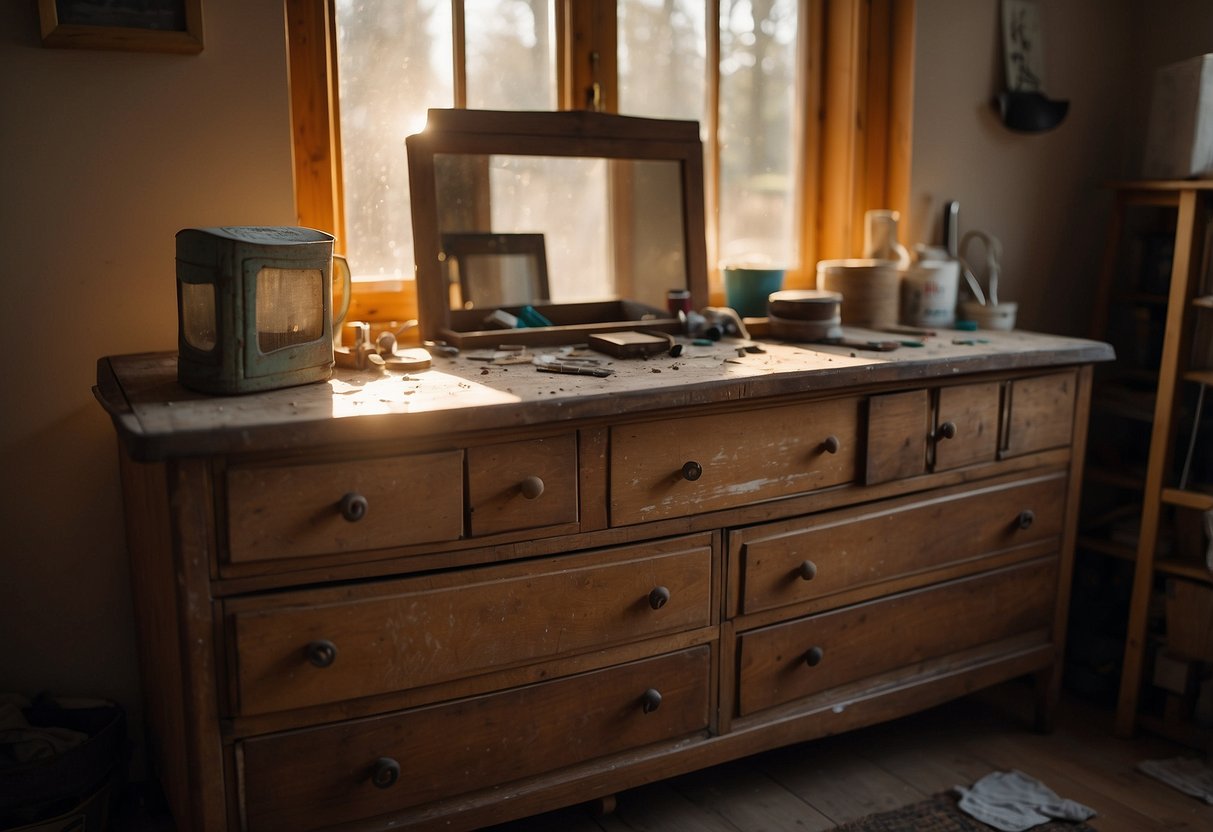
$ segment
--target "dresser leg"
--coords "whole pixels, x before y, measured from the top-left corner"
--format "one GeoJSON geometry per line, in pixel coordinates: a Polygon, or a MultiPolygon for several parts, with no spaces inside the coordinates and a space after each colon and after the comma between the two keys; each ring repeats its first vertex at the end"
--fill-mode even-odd
{"type": "Polygon", "coordinates": [[[614,794],[609,794],[600,797],[590,803],[593,814],[599,816],[613,814],[617,807],[617,796],[614,794]]]}

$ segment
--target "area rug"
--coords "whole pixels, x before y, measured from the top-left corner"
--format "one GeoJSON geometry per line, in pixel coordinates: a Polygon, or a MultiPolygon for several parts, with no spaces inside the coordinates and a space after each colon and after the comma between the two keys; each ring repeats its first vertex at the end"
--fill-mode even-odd
{"type": "MultiPolygon", "coordinates": [[[[990,832],[991,827],[963,813],[957,806],[956,798],[947,792],[933,796],[923,801],[890,811],[870,815],[837,827],[835,832],[990,832]]],[[[1031,832],[1096,832],[1088,824],[1078,822],[1053,821],[1033,827],[1031,832]]]]}

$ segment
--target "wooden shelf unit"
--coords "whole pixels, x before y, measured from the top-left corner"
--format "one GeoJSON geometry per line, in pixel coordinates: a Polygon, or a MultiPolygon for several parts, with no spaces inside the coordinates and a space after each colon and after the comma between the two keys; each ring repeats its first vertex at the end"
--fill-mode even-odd
{"type": "MultiPolygon", "coordinates": [[[[1165,319],[1141,508],[1140,532],[1134,557],[1134,576],[1116,720],[1117,734],[1130,735],[1141,717],[1143,726],[1152,722],[1138,711],[1147,655],[1151,596],[1158,574],[1213,584],[1213,575],[1200,563],[1162,555],[1159,546],[1159,533],[1166,506],[1203,510],[1213,509],[1213,496],[1170,487],[1177,446],[1178,426],[1184,382],[1213,384],[1213,371],[1187,369],[1197,316],[1213,308],[1213,298],[1198,293],[1209,289],[1200,285],[1208,258],[1207,246],[1213,206],[1213,181],[1144,181],[1113,184],[1116,200],[1095,309],[1095,332],[1103,338],[1113,302],[1130,302],[1126,298],[1149,299],[1150,293],[1127,293],[1114,288],[1128,209],[1135,206],[1167,206],[1176,208],[1169,288],[1166,295],[1165,319]]],[[[1108,546],[1094,545],[1090,548],[1107,552],[1108,546]]]]}

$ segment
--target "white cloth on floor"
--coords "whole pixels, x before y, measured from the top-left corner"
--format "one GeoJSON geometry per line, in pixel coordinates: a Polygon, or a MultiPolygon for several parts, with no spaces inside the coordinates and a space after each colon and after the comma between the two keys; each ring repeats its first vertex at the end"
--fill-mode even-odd
{"type": "Polygon", "coordinates": [[[1075,801],[1062,798],[1039,781],[1017,770],[1006,772],[995,772],[983,777],[970,787],[955,786],[954,790],[960,797],[958,805],[961,810],[980,821],[1005,832],[1019,832],[1052,820],[1083,821],[1095,815],[1092,809],[1075,801]]]}
{"type": "Polygon", "coordinates": [[[1196,757],[1185,756],[1171,759],[1147,760],[1138,763],[1137,769],[1191,796],[1199,798],[1213,806],[1213,767],[1196,757]]]}

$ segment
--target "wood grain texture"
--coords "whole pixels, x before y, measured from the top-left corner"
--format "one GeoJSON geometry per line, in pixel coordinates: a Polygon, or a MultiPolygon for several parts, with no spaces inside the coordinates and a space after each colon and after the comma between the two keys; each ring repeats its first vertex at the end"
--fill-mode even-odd
{"type": "MultiPolygon", "coordinates": [[[[585,419],[603,419],[670,408],[698,409],[715,403],[759,400],[776,395],[821,394],[880,384],[921,385],[933,379],[952,379],[960,375],[1111,360],[1111,347],[1096,342],[1021,332],[988,332],[984,344],[958,345],[940,337],[920,349],[871,354],[828,345],[803,346],[765,342],[764,353],[740,356],[727,341],[708,347],[686,346],[679,360],[611,360],[612,377],[605,379],[539,373],[525,367],[491,367],[466,357],[436,359],[433,369],[404,377],[339,369],[330,381],[242,397],[193,394],[176,384],[176,354],[160,353],[108,358],[122,398],[116,400],[100,387],[96,393],[115,421],[115,428],[135,457],[145,460],[180,454],[270,451],[338,443],[414,439],[448,432],[507,429],[585,419]]],[[[880,333],[851,329],[847,335],[864,339],[881,338],[880,333]]]]}
{"type": "Polygon", "coordinates": [[[1051,624],[1056,581],[1056,561],[1052,558],[886,598],[741,635],[739,715],[744,715],[870,676],[1051,624]],[[818,649],[822,655],[815,662],[806,661],[807,651],[818,649]],[[896,627],[879,626],[879,622],[896,622],[896,627]]]}
{"type": "Polygon", "coordinates": [[[850,398],[712,416],[692,416],[613,428],[611,434],[610,472],[612,525],[623,525],[723,508],[824,488],[856,479],[859,400],[850,398]],[[698,473],[692,481],[683,471],[686,465],[697,466],[698,473]]]}
{"type": "Polygon", "coordinates": [[[930,416],[930,393],[926,389],[872,396],[868,402],[868,410],[865,483],[869,485],[921,475],[926,472],[928,441],[931,435],[930,416]]]}
{"type": "Polygon", "coordinates": [[[1010,401],[1005,454],[1014,455],[1070,444],[1073,428],[1073,417],[1076,398],[1077,380],[1074,372],[1063,372],[1032,378],[1018,379],[1010,383],[1010,401]]]}
{"type": "Polygon", "coordinates": [[[463,533],[463,451],[454,450],[435,453],[322,464],[233,467],[227,471],[228,560],[233,563],[457,539],[463,533]],[[347,519],[340,508],[347,494],[365,499],[365,512],[358,520],[347,519]]]}
{"type": "Polygon", "coordinates": [[[708,719],[709,648],[705,647],[521,689],[353,723],[249,740],[244,743],[248,830],[307,830],[413,806],[473,788],[484,788],[705,729],[708,719]],[[400,779],[390,788],[377,788],[368,780],[376,759],[388,756],[400,762],[400,779]],[[642,708],[642,695],[650,688],[661,692],[661,705],[647,714],[642,708]]]}
{"type": "Polygon", "coordinates": [[[998,451],[1002,385],[996,382],[974,385],[960,385],[941,388],[938,392],[936,409],[933,470],[945,470],[995,459],[998,451]],[[946,423],[955,426],[955,436],[944,438],[939,428],[946,423]]]}
{"type": "Polygon", "coordinates": [[[232,625],[242,714],[289,709],[424,686],[507,667],[706,626],[711,622],[712,553],[708,547],[687,549],[667,546],[667,553],[649,554],[640,546],[605,555],[553,558],[537,566],[525,564],[469,570],[442,579],[419,578],[345,590],[302,592],[276,599],[273,608],[232,604],[232,625]],[[324,640],[336,645],[336,659],[330,666],[316,667],[306,657],[307,645],[324,640]],[[668,599],[658,610],[650,606],[650,593],[664,586],[668,599]]]}
{"type": "Polygon", "coordinates": [[[741,561],[742,613],[753,613],[917,573],[930,580],[930,571],[953,562],[970,561],[969,570],[984,569],[981,559],[995,552],[1047,540],[1059,545],[1065,506],[1066,478],[1062,471],[1043,477],[1024,478],[976,488],[967,486],[794,520],[744,529],[735,536],[741,561]],[[1017,521],[1023,510],[1035,513],[1031,525],[1021,529],[1017,521]],[[802,576],[804,563],[812,563],[811,578],[802,576]]]}
{"type": "Polygon", "coordinates": [[[467,450],[469,524],[472,535],[484,535],[506,531],[577,522],[578,512],[578,460],[576,434],[568,433],[559,436],[473,447],[467,450]],[[523,484],[532,477],[538,480],[541,493],[529,498],[523,484]]]}

